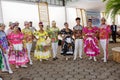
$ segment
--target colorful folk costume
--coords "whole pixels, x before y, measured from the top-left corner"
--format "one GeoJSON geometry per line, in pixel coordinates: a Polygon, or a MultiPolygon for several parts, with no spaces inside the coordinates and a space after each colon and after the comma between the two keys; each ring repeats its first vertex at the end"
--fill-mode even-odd
{"type": "Polygon", "coordinates": [[[3,67],[3,61],[1,60],[3,60],[2,56],[2,52],[0,48],[0,69],[3,69],[4,65],[3,67]]]}
{"type": "Polygon", "coordinates": [[[100,50],[98,46],[98,40],[95,34],[96,34],[96,31],[99,30],[97,27],[91,27],[91,29],[88,28],[90,27],[84,27],[83,30],[84,36],[85,34],[84,41],[84,51],[86,54],[87,55],[91,57],[93,57],[97,56],[100,52],[100,50]]]}
{"type": "Polygon", "coordinates": [[[107,63],[108,55],[108,48],[109,38],[111,33],[111,29],[109,25],[104,24],[100,26],[100,31],[99,29],[100,33],[99,31],[100,35],[99,33],[100,41],[100,43],[104,53],[104,58],[103,58],[105,63],[106,61],[107,63]]]}
{"type": "Polygon", "coordinates": [[[22,66],[26,64],[29,60],[28,61],[27,50],[23,48],[23,43],[22,43],[24,35],[23,37],[23,34],[21,32],[15,33],[13,32],[8,35],[8,40],[10,40],[11,46],[10,45],[9,58],[9,63],[12,64],[16,65],[17,66],[22,66]]]}
{"type": "Polygon", "coordinates": [[[74,60],[76,60],[77,56],[78,52],[79,54],[80,59],[82,59],[82,52],[83,40],[82,31],[83,27],[81,25],[77,25],[73,27],[74,34],[75,40],[75,45],[74,56],[74,60]]]}
{"type": "Polygon", "coordinates": [[[56,60],[57,59],[57,55],[58,45],[58,40],[59,28],[57,27],[51,27],[48,34],[49,34],[49,36],[52,42],[52,47],[53,59],[56,60]]]}
{"type": "Polygon", "coordinates": [[[38,39],[36,44],[36,48],[34,53],[34,57],[40,60],[41,61],[43,60],[41,59],[49,60],[47,59],[51,57],[50,50],[50,45],[48,41],[46,39],[48,35],[46,31],[40,32],[41,31],[36,31],[35,33],[34,31],[34,36],[38,39]]]}
{"type": "Polygon", "coordinates": [[[27,49],[28,55],[28,56],[30,63],[28,64],[32,65],[33,63],[32,62],[31,55],[30,55],[33,41],[33,33],[31,29],[29,28],[24,28],[22,31],[22,32],[24,35],[24,39],[23,43],[24,43],[27,49]]]}
{"type": "Polygon", "coordinates": [[[73,55],[74,51],[74,39],[72,37],[73,33],[71,29],[70,28],[67,32],[66,29],[62,29],[60,32],[61,36],[63,36],[64,37],[62,43],[62,49],[61,54],[65,56],[68,55],[73,55]]]}
{"type": "Polygon", "coordinates": [[[2,49],[1,53],[2,55],[4,68],[2,69],[3,73],[4,71],[8,71],[9,73],[13,73],[10,67],[8,59],[8,54],[9,50],[8,43],[6,35],[4,31],[0,31],[0,46],[2,47],[1,51],[2,49]],[[4,51],[3,52],[3,50],[4,50],[4,51]]]}

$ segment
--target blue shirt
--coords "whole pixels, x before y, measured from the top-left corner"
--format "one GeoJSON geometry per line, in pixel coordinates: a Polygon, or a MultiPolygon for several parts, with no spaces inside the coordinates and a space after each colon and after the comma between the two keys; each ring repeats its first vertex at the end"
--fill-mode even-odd
{"type": "Polygon", "coordinates": [[[0,32],[0,44],[4,50],[7,50],[8,48],[8,40],[7,40],[5,32],[1,31],[0,32]]]}

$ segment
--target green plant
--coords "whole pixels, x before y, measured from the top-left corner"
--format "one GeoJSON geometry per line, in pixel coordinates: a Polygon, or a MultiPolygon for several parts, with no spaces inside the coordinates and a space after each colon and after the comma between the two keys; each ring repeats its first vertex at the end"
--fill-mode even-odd
{"type": "Polygon", "coordinates": [[[111,16],[112,19],[115,20],[115,16],[119,14],[120,14],[120,0],[103,0],[103,2],[106,2],[106,7],[105,12],[107,17],[110,16],[111,16]]]}

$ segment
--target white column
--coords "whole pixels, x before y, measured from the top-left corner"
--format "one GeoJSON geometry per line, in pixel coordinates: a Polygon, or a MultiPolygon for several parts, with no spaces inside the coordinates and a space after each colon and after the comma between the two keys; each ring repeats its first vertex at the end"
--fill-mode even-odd
{"type": "Polygon", "coordinates": [[[67,22],[67,9],[65,4],[65,22],[67,22]]]}
{"type": "Polygon", "coordinates": [[[0,23],[3,23],[3,19],[2,8],[1,0],[0,1],[0,23]]]}

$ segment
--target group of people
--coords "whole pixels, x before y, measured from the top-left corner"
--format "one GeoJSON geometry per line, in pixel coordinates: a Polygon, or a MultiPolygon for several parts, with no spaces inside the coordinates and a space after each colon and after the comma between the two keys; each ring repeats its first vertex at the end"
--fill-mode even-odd
{"type": "Polygon", "coordinates": [[[73,60],[77,60],[76,59],[79,52],[79,58],[82,59],[82,54],[84,49],[84,54],[85,52],[88,57],[89,55],[89,60],[94,59],[92,60],[97,61],[96,56],[101,53],[100,52],[99,41],[100,43],[104,53],[104,57],[101,59],[105,62],[107,62],[108,56],[108,46],[109,40],[111,33],[111,29],[110,25],[107,25],[106,23],[106,19],[104,18],[101,19],[101,25],[99,27],[95,26],[92,26],[92,19],[88,19],[87,24],[87,26],[83,27],[80,23],[80,18],[76,18],[76,26],[73,27],[73,30],[69,29],[68,27],[68,23],[65,23],[65,28],[60,31],[60,34],[64,36],[61,37],[63,38],[62,43],[63,41],[62,46],[61,55],[62,53],[65,57],[66,55],[66,60],[68,60],[67,54],[68,55],[72,55],[74,56],[73,60]]]}
{"type": "Polygon", "coordinates": [[[33,63],[31,57],[31,49],[33,49],[35,47],[34,53],[34,57],[38,60],[42,61],[43,60],[47,60],[52,56],[54,61],[58,59],[57,55],[58,51],[58,46],[61,46],[61,52],[60,50],[61,55],[65,56],[67,61],[69,58],[69,56],[74,56],[73,60],[77,60],[76,59],[79,52],[79,58],[82,59],[82,57],[83,49],[87,56],[89,56],[89,60],[94,59],[92,60],[97,61],[96,57],[99,53],[100,55],[100,49],[98,45],[100,39],[100,43],[102,47],[104,54],[103,62],[107,62],[108,56],[108,48],[109,38],[111,34],[111,30],[110,26],[106,24],[106,19],[104,18],[101,19],[101,23],[100,27],[92,26],[92,19],[88,19],[87,26],[83,27],[80,23],[80,18],[78,17],[74,20],[76,20],[76,26],[73,27],[73,31],[69,28],[69,24],[66,22],[65,21],[64,26],[66,27],[61,30],[56,26],[56,22],[54,21],[52,21],[52,25],[51,27],[44,30],[44,26],[42,22],[39,22],[39,30],[37,30],[33,27],[32,26],[32,22],[25,21],[24,24],[25,28],[21,30],[21,29],[18,22],[12,23],[9,24],[10,28],[5,32],[5,25],[1,23],[0,26],[0,70],[1,68],[4,73],[4,71],[8,71],[9,73],[13,73],[12,68],[11,70],[10,64],[16,65],[14,66],[17,68],[23,67],[27,67],[27,65],[28,61],[31,66],[33,63]],[[33,42],[36,41],[36,44],[34,47],[33,42]],[[59,35],[62,39],[61,41],[59,38],[58,39],[59,35]]]}

